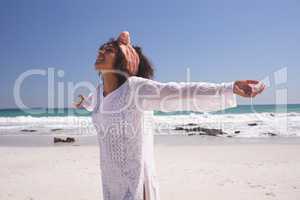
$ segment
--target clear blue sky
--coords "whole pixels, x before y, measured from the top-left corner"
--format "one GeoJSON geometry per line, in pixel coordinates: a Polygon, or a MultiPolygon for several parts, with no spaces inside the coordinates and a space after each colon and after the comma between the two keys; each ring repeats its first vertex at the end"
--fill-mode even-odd
{"type": "MultiPolygon", "coordinates": [[[[185,68],[189,67],[192,74],[190,78],[194,81],[206,81],[215,82],[232,81],[238,79],[261,79],[267,76],[271,77],[271,88],[263,95],[255,100],[255,103],[274,103],[275,95],[273,80],[273,72],[283,67],[288,67],[288,83],[277,87],[288,87],[289,103],[300,103],[300,77],[300,1],[294,0],[277,1],[273,0],[256,0],[248,1],[236,0],[216,1],[212,0],[176,1],[151,0],[147,1],[136,0],[126,1],[106,1],[94,0],[90,1],[62,0],[2,0],[0,6],[0,69],[1,79],[0,108],[15,107],[13,96],[13,88],[16,78],[23,72],[29,69],[45,69],[49,67],[64,70],[65,74],[63,78],[59,78],[55,81],[68,82],[91,81],[95,84],[98,80],[93,65],[97,50],[100,44],[117,35],[121,30],[128,30],[131,34],[133,43],[143,47],[145,54],[149,56],[156,68],[156,80],[163,81],[185,81],[185,68]]],[[[22,87],[22,96],[28,106],[47,106],[47,82],[45,77],[34,76],[26,81],[22,87]]],[[[250,103],[242,99],[240,103],[250,103]]]]}

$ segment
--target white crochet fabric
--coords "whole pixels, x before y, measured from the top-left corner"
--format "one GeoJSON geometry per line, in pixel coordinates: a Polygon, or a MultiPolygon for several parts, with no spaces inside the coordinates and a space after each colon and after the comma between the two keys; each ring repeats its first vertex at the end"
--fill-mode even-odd
{"type": "Polygon", "coordinates": [[[95,91],[87,97],[81,106],[92,112],[92,120],[97,132],[98,140],[100,148],[100,160],[103,196],[104,200],[143,200],[143,186],[145,186],[146,200],[159,200],[159,188],[155,170],[155,163],[153,155],[153,145],[152,120],[153,110],[168,111],[178,111],[182,110],[199,111],[214,111],[236,106],[236,98],[233,92],[233,83],[224,83],[220,84],[197,82],[173,82],[163,83],[156,81],[135,76],[131,76],[118,88],[104,97],[103,94],[103,86],[99,85],[95,91]]]}

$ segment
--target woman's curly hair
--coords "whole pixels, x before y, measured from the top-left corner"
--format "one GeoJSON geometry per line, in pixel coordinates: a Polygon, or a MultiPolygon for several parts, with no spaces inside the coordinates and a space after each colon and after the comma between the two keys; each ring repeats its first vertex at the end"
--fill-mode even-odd
{"type": "MultiPolygon", "coordinates": [[[[142,49],[141,47],[137,46],[133,46],[139,56],[140,61],[137,74],[135,76],[141,77],[144,78],[152,79],[154,75],[154,69],[151,63],[147,57],[143,54],[142,49]]],[[[123,53],[118,43],[118,41],[112,38],[107,42],[100,47],[100,49],[107,45],[111,45],[116,49],[116,53],[115,68],[116,70],[129,74],[129,73],[126,67],[127,66],[127,62],[123,53]]],[[[123,84],[126,80],[128,76],[125,76],[121,73],[117,73],[118,80],[118,84],[119,86],[123,84]]]]}

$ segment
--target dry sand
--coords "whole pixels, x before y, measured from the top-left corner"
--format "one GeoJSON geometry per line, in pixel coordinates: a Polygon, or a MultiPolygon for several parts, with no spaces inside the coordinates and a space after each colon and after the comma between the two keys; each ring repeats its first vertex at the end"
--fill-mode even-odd
{"type": "MultiPolygon", "coordinates": [[[[155,141],[155,153],[157,173],[159,179],[161,200],[198,200],[202,199],[209,200],[258,200],[263,199],[300,200],[300,138],[254,139],[245,139],[223,138],[192,136],[156,136],[155,141]]],[[[95,200],[101,199],[101,184],[99,162],[99,149],[94,137],[80,138],[76,145],[52,145],[52,137],[32,136],[17,136],[11,137],[0,136],[0,200],[21,200],[25,199],[44,200],[95,200]]]]}

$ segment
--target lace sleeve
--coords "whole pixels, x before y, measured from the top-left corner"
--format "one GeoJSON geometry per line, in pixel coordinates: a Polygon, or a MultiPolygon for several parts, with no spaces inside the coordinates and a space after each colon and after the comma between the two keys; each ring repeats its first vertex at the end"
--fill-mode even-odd
{"type": "Polygon", "coordinates": [[[216,84],[218,83],[196,82],[168,82],[164,83],[148,79],[138,78],[139,80],[134,82],[136,83],[135,90],[135,96],[138,100],[137,101],[140,109],[147,110],[157,110],[166,112],[175,111],[191,111],[206,112],[222,110],[228,108],[236,106],[236,96],[233,92],[233,82],[216,84]]]}

